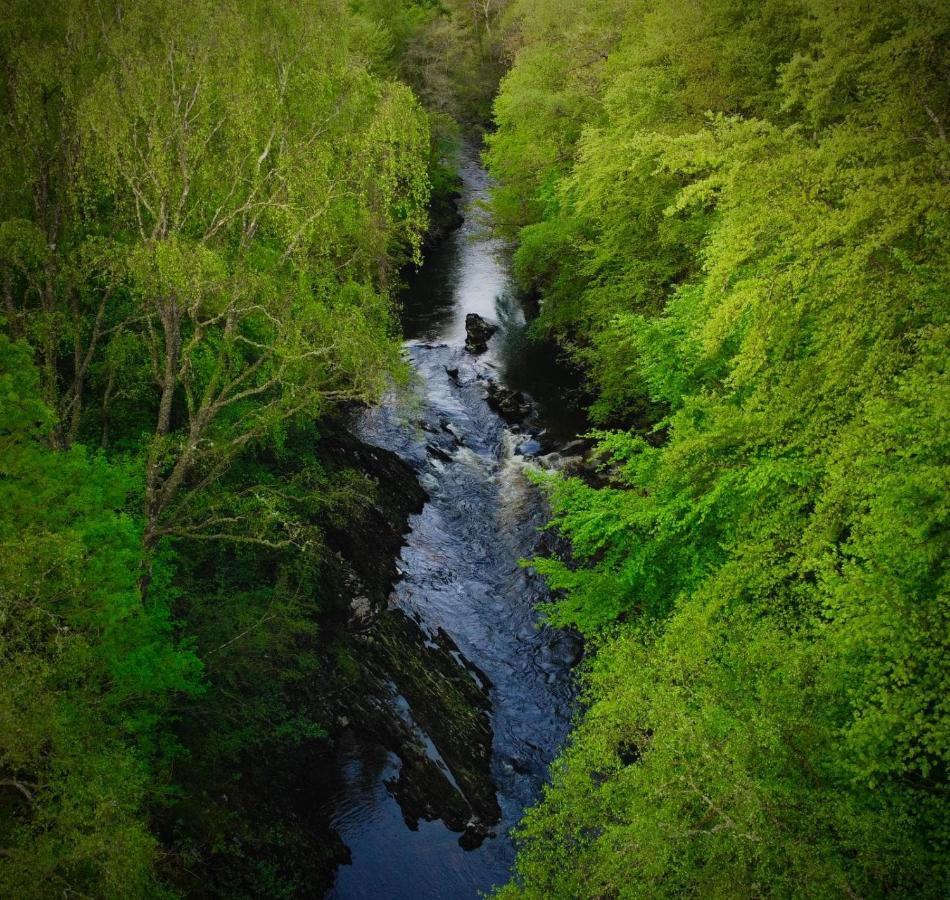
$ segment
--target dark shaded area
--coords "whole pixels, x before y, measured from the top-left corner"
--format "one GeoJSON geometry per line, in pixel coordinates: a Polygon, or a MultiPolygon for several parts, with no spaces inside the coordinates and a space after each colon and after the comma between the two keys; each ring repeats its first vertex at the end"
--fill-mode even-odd
{"type": "MultiPolygon", "coordinates": [[[[156,815],[155,828],[169,852],[164,874],[184,895],[198,897],[323,896],[337,866],[350,856],[331,823],[326,800],[337,791],[340,780],[336,744],[350,717],[366,730],[385,733],[388,720],[361,716],[361,710],[384,705],[389,677],[379,674],[386,661],[363,652],[372,641],[363,634],[383,608],[399,572],[394,566],[411,514],[420,510],[426,495],[411,471],[396,455],[360,442],[339,421],[328,424],[325,436],[310,428],[290,435],[280,456],[265,451],[253,462],[262,474],[283,476],[288,482],[303,468],[317,467],[325,485],[352,483],[356,500],[324,510],[316,500],[308,513],[326,543],[314,553],[249,546],[238,551],[231,545],[201,544],[182,563],[179,579],[190,620],[194,624],[208,676],[208,691],[179,710],[176,735],[181,747],[174,780],[181,786],[156,815]],[[221,634],[222,612],[231,607],[243,613],[221,634]]],[[[426,637],[409,622],[398,632],[404,657],[422,657],[426,637]]]]}

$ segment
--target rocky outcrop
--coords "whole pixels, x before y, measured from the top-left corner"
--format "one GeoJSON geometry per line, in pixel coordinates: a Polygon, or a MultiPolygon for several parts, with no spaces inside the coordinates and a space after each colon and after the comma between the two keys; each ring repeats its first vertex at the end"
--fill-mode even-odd
{"type": "Polygon", "coordinates": [[[461,192],[457,190],[434,192],[430,202],[429,215],[429,226],[424,239],[427,248],[435,247],[445,239],[464,222],[464,216],[460,210],[461,192]]]}
{"type": "MultiPolygon", "coordinates": [[[[330,737],[335,741],[344,737],[381,746],[400,758],[399,776],[386,786],[400,805],[407,826],[417,828],[419,821],[441,819],[449,829],[459,832],[462,846],[476,847],[501,815],[490,771],[492,740],[488,678],[466,659],[446,633],[429,634],[400,610],[388,608],[388,597],[399,574],[397,561],[411,515],[420,511],[426,498],[413,470],[394,453],[364,444],[347,433],[328,438],[325,448],[334,464],[362,472],[372,489],[357,513],[326,528],[326,540],[334,555],[328,569],[328,584],[334,594],[333,628],[327,630],[328,656],[322,695],[326,703],[321,718],[337,725],[330,737]],[[341,652],[349,662],[344,673],[337,664],[341,652]]],[[[450,455],[430,442],[430,453],[441,459],[450,455]]]]}
{"type": "Polygon", "coordinates": [[[411,514],[421,511],[427,495],[410,468],[390,451],[363,443],[342,426],[320,442],[320,459],[330,475],[341,481],[354,475],[362,475],[365,481],[362,501],[343,518],[324,523],[325,542],[336,558],[327,566],[328,590],[336,601],[328,612],[332,621],[342,624],[355,610],[357,618],[365,623],[384,608],[399,573],[396,565],[411,514]]]}
{"type": "Polygon", "coordinates": [[[350,696],[351,726],[399,757],[402,763],[398,779],[387,786],[399,803],[409,828],[416,828],[420,819],[441,819],[449,829],[466,834],[469,840],[477,834],[484,835],[500,814],[490,770],[492,740],[488,678],[457,660],[462,656],[451,638],[441,630],[422,641],[420,627],[400,610],[388,610],[357,640],[364,670],[360,693],[350,696]]]}
{"type": "Polygon", "coordinates": [[[489,339],[498,331],[498,326],[488,321],[476,313],[468,313],[465,320],[466,334],[465,348],[468,352],[477,355],[486,351],[489,339]]]}

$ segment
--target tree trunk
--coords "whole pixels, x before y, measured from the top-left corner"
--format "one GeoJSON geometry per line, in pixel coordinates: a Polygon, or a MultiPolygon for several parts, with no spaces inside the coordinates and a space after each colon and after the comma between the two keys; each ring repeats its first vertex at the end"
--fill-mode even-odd
{"type": "Polygon", "coordinates": [[[157,542],[161,515],[164,508],[163,495],[163,481],[165,439],[170,432],[173,401],[178,381],[178,371],[181,342],[180,310],[176,298],[165,298],[156,304],[164,335],[165,357],[161,386],[161,395],[155,430],[147,464],[145,499],[145,510],[146,522],[143,537],[143,569],[140,585],[143,601],[146,597],[151,578],[151,554],[157,542]]]}

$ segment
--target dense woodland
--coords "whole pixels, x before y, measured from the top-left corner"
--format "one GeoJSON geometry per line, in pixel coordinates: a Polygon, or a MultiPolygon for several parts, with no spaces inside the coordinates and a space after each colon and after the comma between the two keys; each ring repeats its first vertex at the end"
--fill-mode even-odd
{"type": "Polygon", "coordinates": [[[511,0],[252,0],[66,0],[56,3],[7,0],[0,24],[0,876],[0,897],[299,896],[308,882],[286,855],[321,856],[292,826],[255,819],[246,785],[270,778],[248,764],[329,736],[314,696],[352,663],[330,637],[327,528],[372,501],[372,485],[320,449],[341,429],[340,412],[409,379],[396,321],[401,272],[420,261],[455,188],[454,150],[464,129],[485,128],[492,226],[512,241],[517,285],[541,310],[531,329],[579,367],[593,400],[594,466],[583,477],[538,476],[571,552],[528,560],[556,589],[547,617],[582,630],[589,644],[576,726],[542,799],[520,827],[518,867],[501,898],[944,896],[950,873],[947,547],[950,289],[950,8],[939,0],[511,0]]]}
{"type": "Polygon", "coordinates": [[[276,855],[300,836],[252,817],[247,807],[281,803],[273,774],[279,749],[326,735],[312,700],[330,656],[319,645],[326,586],[323,525],[373,498],[358,470],[328,475],[318,447],[342,404],[374,401],[390,380],[405,378],[392,292],[402,265],[420,258],[430,199],[445,200],[455,186],[450,152],[461,120],[487,109],[479,11],[464,4],[271,0],[231,3],[174,0],[11,2],[0,19],[0,169],[0,722],[0,896],[144,897],[200,892],[226,896],[290,896],[300,887],[276,855]],[[266,771],[241,776],[248,758],[268,759],[266,771]],[[260,793],[242,806],[240,795],[253,780],[260,793]]]}
{"type": "Polygon", "coordinates": [[[585,365],[598,398],[600,481],[560,480],[549,484],[557,525],[572,542],[573,559],[534,561],[562,593],[549,615],[582,628],[597,647],[586,678],[586,709],[553,774],[553,785],[523,827],[517,878],[504,897],[943,897],[950,882],[947,771],[950,760],[950,610],[947,597],[948,383],[950,7],[938,0],[762,0],[652,0],[516,0],[516,54],[494,106],[497,130],[489,139],[488,162],[501,184],[494,197],[495,219],[518,239],[517,276],[542,298],[540,322],[585,365]]]}

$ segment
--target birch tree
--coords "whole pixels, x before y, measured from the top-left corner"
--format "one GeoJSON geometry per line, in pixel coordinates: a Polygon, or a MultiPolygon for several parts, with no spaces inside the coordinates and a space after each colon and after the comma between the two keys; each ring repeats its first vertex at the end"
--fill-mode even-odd
{"type": "Polygon", "coordinates": [[[236,536],[242,525],[223,516],[200,514],[198,498],[246,447],[298,415],[317,415],[331,404],[374,398],[398,363],[385,298],[389,261],[396,246],[416,254],[425,220],[427,131],[424,117],[406,88],[376,80],[354,62],[345,43],[337,42],[328,26],[333,11],[280,10],[265,2],[251,12],[191,3],[133,7],[107,36],[109,65],[82,107],[81,120],[91,159],[86,188],[90,203],[103,194],[115,198],[117,231],[124,236],[125,281],[137,309],[136,327],[156,394],[145,482],[146,547],[167,535],[236,536]]]}

